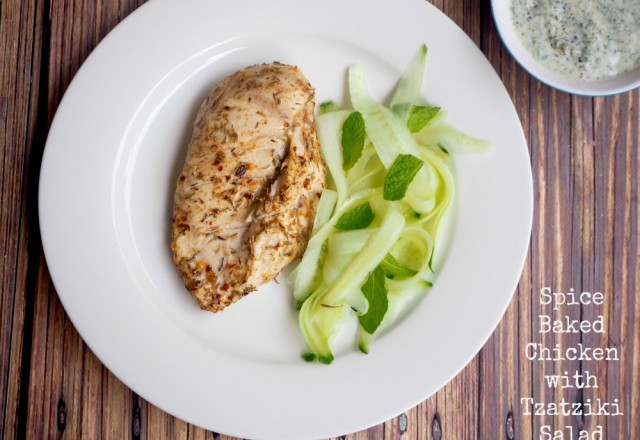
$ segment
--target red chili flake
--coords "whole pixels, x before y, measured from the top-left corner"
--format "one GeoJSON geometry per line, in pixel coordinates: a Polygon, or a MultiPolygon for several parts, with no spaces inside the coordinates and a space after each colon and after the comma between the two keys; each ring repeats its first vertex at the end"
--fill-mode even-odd
{"type": "Polygon", "coordinates": [[[227,268],[231,270],[232,269],[236,267],[238,265],[235,263],[231,263],[227,265],[227,268]]]}
{"type": "Polygon", "coordinates": [[[215,160],[219,162],[221,162],[225,159],[225,155],[223,151],[217,151],[216,154],[215,160]]]}
{"type": "Polygon", "coordinates": [[[290,125],[286,120],[283,125],[284,125],[284,128],[289,128],[290,125]]]}
{"type": "Polygon", "coordinates": [[[179,179],[181,182],[185,181],[186,177],[187,176],[181,175],[179,179]]]}
{"type": "Polygon", "coordinates": [[[228,291],[229,287],[230,287],[229,284],[225,283],[221,286],[220,285],[220,290],[224,291],[228,291]]]}

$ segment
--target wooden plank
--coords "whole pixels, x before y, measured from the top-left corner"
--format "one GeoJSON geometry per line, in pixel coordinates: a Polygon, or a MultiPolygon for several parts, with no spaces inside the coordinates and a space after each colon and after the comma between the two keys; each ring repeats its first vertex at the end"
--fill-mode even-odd
{"type": "Polygon", "coordinates": [[[36,289],[37,293],[35,300],[33,314],[41,318],[33,320],[32,340],[42,341],[38,344],[32,344],[31,351],[31,367],[29,373],[28,405],[23,416],[26,417],[26,427],[25,432],[29,438],[50,438],[49,432],[54,432],[52,426],[56,427],[56,410],[53,406],[58,402],[52,402],[50,395],[55,394],[50,391],[52,381],[51,377],[56,366],[51,358],[51,350],[46,349],[53,344],[54,337],[59,337],[48,332],[49,326],[49,295],[50,281],[42,257],[37,276],[36,289]],[[33,366],[45,366],[48,368],[37,368],[33,366]]]}
{"type": "MultiPolygon", "coordinates": [[[[16,89],[20,87],[15,68],[24,55],[20,53],[17,33],[15,27],[16,18],[20,16],[20,10],[16,2],[2,2],[1,6],[0,47],[4,56],[2,67],[2,90],[11,91],[12,95],[2,93],[0,127],[0,150],[2,154],[0,165],[0,204],[3,208],[0,214],[0,248],[4,253],[0,269],[0,360],[0,406],[3,415],[0,419],[0,433],[15,432],[16,417],[15,417],[17,404],[9,389],[12,379],[10,361],[12,354],[14,306],[16,298],[16,269],[15,264],[17,260],[20,217],[19,186],[22,176],[15,172],[22,158],[15,156],[23,151],[14,152],[8,148],[14,142],[24,142],[24,129],[19,126],[23,121],[19,118],[9,117],[15,113],[22,114],[27,104],[23,98],[15,95],[16,89]]],[[[16,329],[17,333],[21,331],[20,327],[16,329]]]]}
{"type": "MultiPolygon", "coordinates": [[[[615,151],[608,143],[618,135],[611,132],[606,116],[602,114],[603,110],[612,111],[606,108],[616,101],[614,99],[597,98],[594,105],[595,123],[595,143],[602,148],[595,150],[595,167],[598,180],[594,183],[596,188],[595,195],[595,208],[601,217],[601,221],[597,224],[595,232],[595,256],[602,263],[594,268],[598,279],[601,284],[598,288],[608,297],[604,310],[608,325],[608,345],[620,346],[616,328],[618,324],[613,321],[613,309],[615,294],[612,274],[614,262],[612,258],[614,251],[613,229],[609,226],[614,223],[615,214],[614,183],[612,177],[615,171],[615,151]]],[[[607,368],[606,375],[600,377],[604,385],[603,392],[608,393],[607,389],[617,387],[616,382],[620,381],[619,372],[614,368],[607,368]]],[[[609,419],[606,423],[607,434],[611,428],[609,419]]]]}
{"type": "Polygon", "coordinates": [[[630,395],[624,405],[628,420],[634,420],[627,429],[629,438],[640,438],[640,423],[635,415],[640,414],[640,333],[640,299],[638,295],[640,280],[640,242],[638,235],[640,228],[640,206],[638,202],[640,195],[639,185],[640,179],[640,156],[638,149],[640,142],[640,92],[637,90],[628,96],[629,102],[626,129],[628,133],[626,149],[628,153],[628,184],[624,202],[629,214],[629,244],[628,281],[626,292],[631,300],[628,306],[627,313],[629,317],[629,334],[627,350],[625,357],[627,364],[627,371],[632,372],[628,389],[630,395]]]}
{"type": "MultiPolygon", "coordinates": [[[[593,189],[596,183],[594,154],[596,149],[607,149],[608,145],[600,145],[595,141],[593,121],[591,117],[594,107],[594,100],[586,98],[575,97],[572,102],[573,106],[573,125],[575,135],[573,139],[576,189],[575,204],[581,208],[580,217],[573,220],[574,225],[579,225],[579,228],[574,227],[582,232],[580,239],[580,253],[579,258],[574,258],[574,264],[580,265],[575,270],[581,272],[577,285],[573,286],[576,291],[580,292],[584,291],[595,292],[601,289],[600,281],[595,277],[597,261],[594,254],[595,226],[597,222],[593,189]]],[[[584,389],[581,396],[583,401],[587,399],[606,398],[603,392],[607,389],[601,385],[606,379],[606,363],[599,361],[581,361],[580,366],[580,373],[595,377],[597,388],[584,389]]],[[[580,337],[580,342],[588,347],[604,347],[607,343],[607,336],[594,333],[583,333],[580,337]]],[[[580,428],[592,431],[599,425],[606,425],[607,418],[603,416],[577,418],[580,428]]],[[[582,318],[593,322],[604,311],[602,306],[593,305],[582,307],[582,318]]]]}
{"type": "Polygon", "coordinates": [[[102,383],[103,389],[103,398],[100,404],[102,411],[100,424],[102,429],[102,438],[109,439],[119,439],[129,437],[131,432],[133,412],[131,406],[133,399],[131,391],[107,369],[103,369],[102,383]]]}
{"type": "Polygon", "coordinates": [[[30,304],[26,291],[33,288],[34,262],[39,257],[28,251],[38,248],[37,237],[38,225],[34,221],[36,185],[24,183],[37,176],[40,150],[33,145],[39,138],[35,135],[37,117],[38,85],[40,74],[41,28],[42,1],[19,2],[0,2],[0,49],[3,55],[0,69],[2,76],[0,111],[0,148],[2,155],[0,166],[0,244],[3,254],[0,270],[0,406],[2,413],[0,420],[0,436],[7,438],[17,436],[25,428],[20,426],[19,409],[24,403],[21,399],[23,377],[29,373],[24,370],[24,339],[30,332],[30,321],[26,311],[30,304]]]}
{"type": "Polygon", "coordinates": [[[79,416],[81,425],[81,433],[84,438],[99,438],[102,431],[102,417],[105,400],[103,390],[104,386],[103,381],[104,368],[95,355],[89,350],[85,348],[84,353],[82,376],[83,380],[82,398],[81,399],[82,405],[79,416]]]}

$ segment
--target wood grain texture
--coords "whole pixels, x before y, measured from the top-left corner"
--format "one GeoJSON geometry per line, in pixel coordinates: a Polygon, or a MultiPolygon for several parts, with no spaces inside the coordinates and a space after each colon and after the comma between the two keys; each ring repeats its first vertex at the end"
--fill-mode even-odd
{"type": "MultiPolygon", "coordinates": [[[[640,263],[638,192],[640,96],[638,91],[610,97],[592,98],[573,96],[553,90],[532,78],[516,64],[503,47],[493,24],[489,0],[435,0],[431,1],[461,27],[484,52],[512,98],[529,143],[534,181],[534,217],[531,244],[519,285],[501,322],[479,354],[446,386],[420,404],[381,425],[341,437],[351,440],[388,439],[537,439],[542,425],[591,429],[602,424],[607,439],[640,439],[640,304],[638,282],[640,263]],[[624,417],[524,416],[520,398],[529,396],[538,401],[556,402],[563,397],[573,401],[619,400],[624,417]],[[523,353],[528,343],[561,346],[616,347],[620,361],[528,361],[523,353]],[[603,314],[606,333],[540,334],[539,314],[593,320],[603,314]],[[540,289],[547,286],[556,291],[603,291],[606,300],[602,306],[561,306],[558,311],[540,303],[540,289]],[[556,389],[546,386],[545,375],[565,372],[589,372],[598,378],[598,388],[556,389]]],[[[40,243],[37,213],[38,175],[48,129],[62,96],[82,63],[104,36],[145,0],[0,0],[0,69],[1,75],[0,117],[0,250],[0,437],[7,439],[91,438],[118,439],[233,439],[189,424],[167,414],[135,394],[107,370],[83,342],[66,315],[49,276],[40,243]]]]}

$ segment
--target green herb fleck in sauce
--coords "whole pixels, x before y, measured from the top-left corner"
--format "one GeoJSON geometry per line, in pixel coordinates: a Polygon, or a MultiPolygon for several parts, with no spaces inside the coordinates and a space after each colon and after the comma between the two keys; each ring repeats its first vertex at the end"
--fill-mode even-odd
{"type": "Polygon", "coordinates": [[[567,76],[587,81],[593,81],[611,78],[634,69],[640,66],[640,0],[512,0],[512,18],[520,39],[538,61],[549,69],[567,76]]]}

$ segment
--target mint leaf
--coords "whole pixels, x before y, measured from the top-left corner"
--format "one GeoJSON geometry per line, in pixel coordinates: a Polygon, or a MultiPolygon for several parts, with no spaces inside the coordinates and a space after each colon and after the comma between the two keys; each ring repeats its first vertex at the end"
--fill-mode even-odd
{"type": "Polygon", "coordinates": [[[389,252],[381,262],[380,266],[384,273],[386,277],[392,279],[396,278],[396,277],[400,279],[412,277],[418,273],[417,271],[401,264],[400,264],[389,252]]]}
{"type": "Polygon", "coordinates": [[[383,270],[379,266],[374,269],[365,282],[361,289],[368,302],[369,306],[366,314],[359,316],[359,322],[363,329],[369,334],[373,334],[379,326],[383,319],[388,309],[388,299],[387,295],[388,291],[385,284],[385,278],[383,270]]]}
{"type": "Polygon", "coordinates": [[[410,154],[400,154],[393,163],[385,177],[383,189],[384,200],[401,200],[404,196],[411,182],[423,164],[423,161],[410,154]]]}
{"type": "Polygon", "coordinates": [[[362,115],[359,111],[354,111],[348,116],[343,125],[342,130],[342,136],[341,140],[343,157],[343,168],[346,172],[352,168],[361,156],[364,147],[365,135],[365,123],[362,115]]]}
{"type": "Polygon", "coordinates": [[[364,203],[364,204],[357,206],[343,214],[338,220],[335,226],[337,229],[344,230],[364,229],[370,225],[375,217],[375,213],[373,211],[369,202],[364,203]]]}
{"type": "Polygon", "coordinates": [[[333,101],[327,101],[320,104],[319,103],[318,110],[318,114],[320,115],[334,111],[339,110],[340,106],[336,103],[333,101]]]}
{"type": "Polygon", "coordinates": [[[416,133],[426,126],[428,122],[432,120],[436,116],[440,109],[439,107],[423,106],[414,106],[410,114],[409,118],[407,122],[407,126],[412,133],[416,133]]]}

